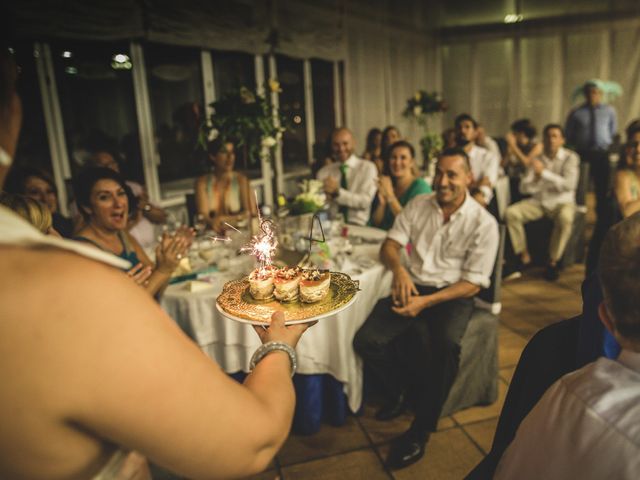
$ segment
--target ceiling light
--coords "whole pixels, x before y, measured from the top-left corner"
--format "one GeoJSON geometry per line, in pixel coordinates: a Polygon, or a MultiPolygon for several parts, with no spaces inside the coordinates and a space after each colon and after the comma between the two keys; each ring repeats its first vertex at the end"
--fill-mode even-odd
{"type": "Polygon", "coordinates": [[[523,21],[523,15],[519,14],[507,14],[504,18],[504,23],[510,24],[511,23],[515,23],[523,21]]]}
{"type": "Polygon", "coordinates": [[[131,61],[130,60],[129,56],[125,54],[119,53],[120,54],[115,54],[112,58],[113,62],[123,64],[129,61],[131,61]]]}
{"type": "Polygon", "coordinates": [[[72,58],[73,55],[71,51],[63,51],[61,55],[64,58],[72,58]]]}

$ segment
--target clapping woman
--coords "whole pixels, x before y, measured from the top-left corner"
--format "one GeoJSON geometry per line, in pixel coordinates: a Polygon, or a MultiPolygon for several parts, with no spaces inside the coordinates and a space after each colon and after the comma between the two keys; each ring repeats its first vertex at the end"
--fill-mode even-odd
{"type": "Polygon", "coordinates": [[[417,195],[431,192],[429,185],[420,177],[416,175],[415,150],[408,141],[400,140],[390,146],[388,159],[385,164],[383,174],[378,181],[378,193],[372,204],[372,212],[369,225],[386,230],[391,228],[396,217],[409,200],[417,195]]]}
{"type": "Polygon", "coordinates": [[[130,261],[133,266],[127,273],[137,283],[141,285],[154,295],[166,286],[171,275],[191,245],[192,235],[188,230],[180,230],[174,235],[164,234],[162,239],[156,250],[156,261],[155,266],[140,245],[127,231],[127,225],[131,208],[130,200],[132,196],[121,176],[110,168],[89,168],[80,173],[76,181],[75,189],[78,208],[84,219],[85,225],[78,233],[74,239],[93,244],[103,250],[130,261]]]}

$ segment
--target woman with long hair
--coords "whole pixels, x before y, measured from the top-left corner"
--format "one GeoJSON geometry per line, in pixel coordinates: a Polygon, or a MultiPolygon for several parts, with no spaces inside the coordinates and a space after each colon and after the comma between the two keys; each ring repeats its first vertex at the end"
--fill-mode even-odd
{"type": "Polygon", "coordinates": [[[369,225],[386,230],[391,228],[396,217],[410,200],[417,195],[431,192],[429,185],[420,177],[416,175],[415,151],[413,146],[408,142],[401,140],[393,144],[389,150],[389,157],[383,172],[378,181],[378,193],[372,204],[372,212],[369,225]]]}

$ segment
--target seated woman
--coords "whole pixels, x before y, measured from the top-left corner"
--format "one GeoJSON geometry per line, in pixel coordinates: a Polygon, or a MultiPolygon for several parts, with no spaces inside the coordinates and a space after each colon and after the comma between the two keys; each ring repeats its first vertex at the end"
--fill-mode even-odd
{"type": "Polygon", "coordinates": [[[57,189],[53,180],[48,174],[41,170],[31,167],[17,167],[12,169],[7,177],[5,185],[5,191],[12,194],[23,195],[33,199],[47,206],[51,213],[53,229],[65,238],[71,238],[74,230],[72,220],[62,215],[58,210],[58,206],[57,189]]]}
{"type": "Polygon", "coordinates": [[[164,235],[156,250],[156,262],[155,267],[140,245],[126,230],[130,211],[130,202],[127,185],[118,173],[108,168],[88,168],[81,172],[76,179],[75,191],[78,208],[83,217],[85,224],[74,239],[91,243],[101,249],[131,262],[133,267],[127,272],[137,283],[143,285],[153,296],[165,287],[171,275],[189,248],[192,236],[186,231],[179,231],[175,236],[164,235]]]}
{"type": "Polygon", "coordinates": [[[614,193],[618,207],[622,216],[626,218],[639,211],[640,211],[640,128],[636,133],[629,138],[625,148],[625,154],[620,161],[615,176],[614,193]]]}
{"type": "Polygon", "coordinates": [[[52,216],[47,206],[31,198],[20,195],[15,195],[8,193],[0,192],[0,204],[5,206],[13,211],[26,220],[44,234],[57,236],[60,237],[60,234],[52,227],[52,216]]]}
{"type": "Polygon", "coordinates": [[[372,204],[372,213],[368,225],[387,230],[391,228],[396,217],[410,200],[417,195],[431,192],[430,186],[420,177],[416,176],[415,150],[409,142],[401,140],[391,145],[389,152],[389,157],[385,163],[384,173],[378,181],[378,192],[372,204]]]}
{"type": "Polygon", "coordinates": [[[367,135],[365,151],[363,153],[361,158],[372,161],[375,163],[378,170],[378,174],[382,174],[383,164],[381,153],[382,132],[379,128],[371,128],[367,135]]]}
{"type": "MultiPolygon", "coordinates": [[[[167,222],[167,214],[165,210],[151,203],[145,188],[140,184],[134,181],[126,180],[126,184],[131,190],[137,201],[137,207],[134,215],[131,216],[128,226],[129,233],[140,243],[143,248],[150,248],[155,246],[157,242],[156,237],[156,233],[154,225],[161,225],[167,222]]],[[[120,165],[111,152],[104,150],[97,150],[90,158],[91,165],[95,167],[101,167],[110,168],[121,175],[120,165]]]]}
{"type": "Polygon", "coordinates": [[[227,142],[218,137],[207,145],[208,157],[213,167],[213,171],[196,179],[195,186],[195,196],[197,213],[203,216],[214,231],[221,232],[225,229],[224,222],[235,226],[238,222],[247,218],[255,208],[247,177],[241,173],[233,171],[235,160],[234,144],[227,142]]]}

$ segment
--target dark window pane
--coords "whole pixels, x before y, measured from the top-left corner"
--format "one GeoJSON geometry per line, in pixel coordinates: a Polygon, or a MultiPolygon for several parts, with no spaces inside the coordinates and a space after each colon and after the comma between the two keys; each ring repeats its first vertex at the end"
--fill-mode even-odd
{"type": "Polygon", "coordinates": [[[302,166],[308,166],[308,159],[306,129],[306,116],[304,90],[303,61],[283,56],[277,54],[276,58],[278,79],[282,90],[279,97],[280,112],[286,117],[291,129],[283,134],[283,164],[285,172],[298,169],[302,166]]]}
{"type": "Polygon", "coordinates": [[[52,53],[57,85],[65,130],[65,134],[72,170],[77,171],[86,161],[91,152],[100,149],[106,149],[121,157],[125,176],[141,181],[143,180],[133,86],[132,71],[133,67],[127,43],[78,42],[66,41],[52,44],[52,53]]]}
{"type": "Polygon", "coordinates": [[[324,159],[328,153],[326,148],[329,143],[329,137],[332,131],[335,127],[335,97],[333,77],[333,63],[321,60],[311,60],[311,62],[315,132],[314,158],[324,159]]]}
{"type": "Polygon", "coordinates": [[[148,45],[145,49],[145,59],[151,108],[160,159],[158,170],[159,178],[161,182],[194,177],[200,173],[204,167],[204,153],[197,145],[199,131],[204,118],[204,107],[200,50],[161,45],[148,45]]]}
{"type": "Polygon", "coordinates": [[[215,93],[218,98],[226,93],[244,86],[252,90],[256,89],[255,70],[255,57],[251,54],[236,52],[232,52],[212,51],[215,93]]]}
{"type": "Polygon", "coordinates": [[[33,44],[25,43],[13,46],[15,54],[15,60],[20,72],[17,87],[22,102],[23,116],[21,131],[17,148],[15,161],[16,165],[36,167],[52,174],[52,164],[47,135],[41,96],[35,62],[33,44]]]}
{"type": "MultiPolygon", "coordinates": [[[[236,91],[242,87],[245,87],[253,91],[256,89],[255,64],[255,59],[254,55],[238,52],[211,51],[212,58],[214,79],[214,85],[216,98],[220,98],[226,94],[236,91]]],[[[240,147],[236,151],[236,169],[241,170],[251,178],[255,178],[260,177],[260,160],[248,158],[246,148],[240,147]]]]}

